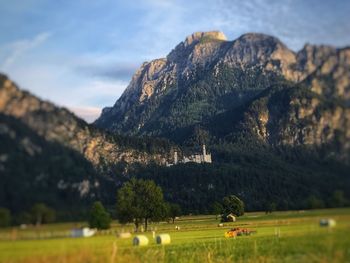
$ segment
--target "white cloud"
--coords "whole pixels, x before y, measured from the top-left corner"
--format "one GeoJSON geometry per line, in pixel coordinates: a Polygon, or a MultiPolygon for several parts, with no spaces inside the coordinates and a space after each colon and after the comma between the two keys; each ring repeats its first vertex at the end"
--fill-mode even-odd
{"type": "Polygon", "coordinates": [[[59,106],[63,106],[73,110],[80,117],[89,122],[93,121],[98,116],[98,112],[104,107],[113,105],[118,98],[126,88],[128,82],[109,78],[89,77],[82,76],[74,70],[66,65],[52,64],[44,64],[40,61],[29,64],[27,63],[22,65],[18,65],[15,70],[12,70],[9,76],[12,79],[18,84],[20,88],[29,90],[35,95],[45,100],[49,100],[59,106]]]}
{"type": "Polygon", "coordinates": [[[2,51],[9,52],[4,61],[1,65],[0,68],[5,71],[12,65],[16,62],[17,59],[27,52],[39,46],[47,40],[52,34],[49,32],[44,32],[37,35],[30,39],[27,39],[16,41],[12,43],[8,44],[0,50],[0,54],[2,51]]]}
{"type": "Polygon", "coordinates": [[[84,84],[79,87],[78,88],[85,94],[81,94],[81,98],[84,100],[92,99],[97,96],[109,98],[110,101],[112,97],[113,102],[118,98],[119,98],[122,93],[125,89],[128,83],[129,82],[120,81],[105,79],[93,79],[95,80],[87,81],[84,86],[84,84]]]}
{"type": "Polygon", "coordinates": [[[69,97],[65,96],[61,96],[60,98],[55,97],[60,100],[62,105],[66,105],[70,109],[78,116],[84,119],[88,122],[92,122],[99,116],[101,112],[103,107],[108,106],[112,106],[124,91],[127,85],[127,82],[111,80],[94,79],[85,83],[75,87],[70,93],[69,97]]]}
{"type": "Polygon", "coordinates": [[[41,46],[51,35],[49,32],[39,34],[31,39],[19,40],[3,46],[0,50],[0,70],[7,74],[18,84],[20,88],[29,90],[35,95],[55,103],[56,105],[74,109],[77,115],[90,122],[95,118],[103,107],[113,104],[123,92],[127,85],[129,80],[123,75],[132,74],[132,69],[137,67],[129,62],[125,62],[115,63],[116,54],[102,53],[80,53],[76,54],[64,53],[49,53],[46,47],[41,48],[41,46]],[[91,69],[91,74],[79,74],[77,68],[85,66],[91,69]],[[96,66],[96,72],[92,71],[96,66]],[[114,78],[113,79],[113,74],[118,75],[114,78]]]}

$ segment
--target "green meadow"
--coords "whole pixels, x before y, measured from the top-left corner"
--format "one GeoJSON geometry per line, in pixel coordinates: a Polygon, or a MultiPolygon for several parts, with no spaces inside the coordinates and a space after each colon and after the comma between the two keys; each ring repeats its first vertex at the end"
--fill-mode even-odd
{"type": "Polygon", "coordinates": [[[75,227],[84,226],[84,223],[51,224],[39,227],[29,227],[25,229],[13,228],[0,230],[0,262],[131,262],[253,262],[350,262],[350,208],[301,211],[276,212],[269,214],[259,212],[246,214],[233,223],[226,223],[223,227],[219,227],[215,216],[210,215],[182,217],[173,224],[164,222],[150,225],[151,228],[156,229],[156,234],[167,233],[171,235],[171,245],[157,245],[153,239],[151,231],[144,233],[149,239],[149,245],[144,247],[136,247],[132,245],[132,237],[125,239],[117,238],[116,233],[133,230],[133,225],[121,225],[114,223],[111,230],[98,233],[94,236],[89,238],[74,238],[66,237],[71,229],[75,227]],[[258,231],[253,236],[239,236],[235,238],[225,238],[223,233],[233,227],[244,227],[258,231]],[[332,228],[318,226],[321,218],[331,218],[336,220],[336,226],[332,228]],[[179,226],[181,230],[175,230],[175,226],[179,226]]]}

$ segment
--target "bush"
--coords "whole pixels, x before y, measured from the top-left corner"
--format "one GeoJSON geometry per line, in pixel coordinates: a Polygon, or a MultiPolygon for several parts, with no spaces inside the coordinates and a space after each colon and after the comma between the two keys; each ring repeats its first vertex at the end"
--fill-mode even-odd
{"type": "Polygon", "coordinates": [[[274,202],[269,202],[266,204],[265,211],[266,214],[271,213],[275,211],[276,211],[277,207],[276,203],[274,202]]]}
{"type": "Polygon", "coordinates": [[[11,214],[9,210],[5,208],[0,208],[0,227],[6,227],[10,225],[11,223],[11,214]]]}
{"type": "Polygon", "coordinates": [[[177,204],[168,204],[168,215],[172,220],[173,225],[175,221],[175,219],[178,215],[179,217],[181,213],[181,207],[177,204]]]}
{"type": "Polygon", "coordinates": [[[218,214],[219,216],[222,212],[223,208],[222,204],[218,202],[214,202],[211,206],[211,210],[214,215],[215,213],[216,219],[217,220],[218,218],[218,214]]]}
{"type": "Polygon", "coordinates": [[[311,195],[311,197],[310,195],[306,201],[306,204],[308,209],[317,209],[324,208],[325,206],[324,201],[321,199],[313,195],[311,195]]]}
{"type": "Polygon", "coordinates": [[[24,212],[21,212],[17,215],[16,220],[16,224],[30,224],[32,221],[32,217],[30,213],[26,212],[22,211],[24,212]]]}
{"type": "Polygon", "coordinates": [[[55,210],[42,203],[36,203],[31,209],[31,213],[32,223],[38,225],[54,222],[56,218],[56,214],[55,210]]]}
{"type": "Polygon", "coordinates": [[[347,205],[348,201],[345,196],[343,191],[339,190],[335,190],[332,195],[329,202],[329,206],[332,207],[343,207],[347,205]]]}
{"type": "Polygon", "coordinates": [[[111,219],[110,214],[106,211],[101,202],[94,202],[91,208],[89,220],[89,224],[90,228],[105,229],[109,229],[110,227],[111,219]]]}

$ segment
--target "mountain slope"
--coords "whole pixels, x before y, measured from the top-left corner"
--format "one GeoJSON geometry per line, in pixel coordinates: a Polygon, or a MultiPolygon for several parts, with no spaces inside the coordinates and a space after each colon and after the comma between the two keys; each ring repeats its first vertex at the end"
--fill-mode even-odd
{"type": "Polygon", "coordinates": [[[0,113],[0,178],[1,182],[0,187],[0,207],[8,207],[14,212],[22,211],[28,208],[35,203],[44,202],[58,209],[72,210],[86,206],[95,198],[101,198],[101,187],[105,184],[105,180],[98,175],[91,163],[86,160],[81,154],[58,143],[47,141],[26,125],[17,119],[0,113]]]}
{"type": "Polygon", "coordinates": [[[214,123],[216,118],[223,120],[217,130],[224,126],[233,128],[230,132],[242,133],[244,124],[239,126],[229,125],[230,120],[221,118],[233,112],[242,116],[248,114],[245,104],[262,105],[261,112],[242,121],[250,124],[257,137],[272,145],[307,145],[340,144],[342,157],[348,158],[350,114],[350,48],[337,49],[333,47],[305,45],[303,49],[296,53],[290,50],[280,41],[273,37],[261,34],[246,34],[233,41],[227,41],[221,32],[208,32],[206,33],[195,33],[179,44],[166,58],[154,60],[144,64],[135,74],[126,90],[113,107],[104,109],[99,119],[94,123],[98,126],[116,132],[127,134],[146,135],[165,137],[182,144],[191,141],[198,129],[202,129],[214,143],[227,137],[221,137],[225,132],[211,133],[207,123],[214,123]],[[282,101],[273,101],[276,96],[261,98],[262,94],[272,89],[279,89],[280,98],[289,98],[282,101]],[[300,93],[291,96],[290,90],[294,88],[300,93]]]}
{"type": "Polygon", "coordinates": [[[125,176],[128,167],[136,163],[148,164],[153,163],[161,164],[165,155],[170,151],[170,146],[166,141],[113,135],[103,132],[89,125],[65,109],[57,107],[49,102],[43,101],[27,92],[21,90],[4,75],[0,75],[0,201],[0,207],[7,207],[15,213],[29,209],[34,203],[43,202],[67,214],[75,216],[80,213],[90,205],[92,201],[98,199],[110,204],[115,202],[114,198],[116,189],[125,176]]]}
{"type": "MultiPolygon", "coordinates": [[[[127,143],[128,139],[116,136],[112,136],[107,133],[98,130],[77,117],[66,109],[57,107],[51,103],[41,100],[27,92],[21,90],[10,80],[5,75],[0,75],[0,113],[14,117],[20,120],[46,140],[59,143],[80,153],[89,161],[96,166],[103,164],[110,165],[119,162],[133,163],[136,162],[147,163],[153,161],[161,163],[162,154],[158,153],[150,154],[146,151],[137,149],[133,142],[127,143]]],[[[160,152],[163,150],[159,147],[160,152]]]]}

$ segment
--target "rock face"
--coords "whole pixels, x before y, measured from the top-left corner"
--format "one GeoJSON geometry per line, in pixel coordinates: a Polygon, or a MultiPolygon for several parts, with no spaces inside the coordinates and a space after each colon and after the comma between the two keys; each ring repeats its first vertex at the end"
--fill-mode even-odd
{"type": "Polygon", "coordinates": [[[232,130],[243,131],[241,130],[249,131],[263,141],[271,145],[316,146],[320,147],[327,146],[328,151],[327,155],[335,155],[341,159],[345,160],[349,160],[350,148],[350,108],[343,103],[337,103],[331,98],[327,98],[311,91],[307,88],[284,84],[281,89],[273,90],[269,90],[268,93],[250,102],[244,111],[242,119],[232,125],[232,130]]]}
{"type": "Polygon", "coordinates": [[[210,32],[196,32],[186,38],[184,42],[185,45],[188,46],[196,42],[202,41],[204,39],[211,40],[226,41],[227,39],[223,32],[217,31],[212,31],[210,32]]]}
{"type": "Polygon", "coordinates": [[[57,107],[51,103],[41,100],[27,92],[21,90],[10,80],[5,75],[0,75],[0,113],[13,117],[19,120],[35,131],[38,135],[50,142],[56,142],[81,154],[96,167],[104,164],[109,165],[113,165],[119,162],[132,163],[138,162],[146,164],[152,161],[160,163],[163,157],[161,154],[150,154],[128,146],[122,146],[118,144],[116,139],[112,136],[100,131],[84,122],[66,109],[57,107]]]}
{"type": "MultiPolygon", "coordinates": [[[[205,126],[219,116],[235,109],[237,111],[247,104],[261,103],[261,96],[272,88],[283,89],[277,94],[289,98],[280,103],[271,101],[274,96],[270,95],[264,99],[269,110],[260,112],[256,117],[256,127],[251,127],[259,137],[272,144],[302,145],[319,145],[332,142],[337,138],[344,141],[343,148],[349,149],[349,138],[350,72],[350,48],[339,49],[328,46],[305,45],[303,49],[296,53],[292,51],[276,38],[267,35],[253,33],[244,35],[233,41],[228,41],[222,32],[198,32],[189,36],[172,50],[166,58],[158,59],[143,64],[133,77],[128,87],[112,108],[105,108],[95,125],[109,130],[128,134],[161,136],[169,138],[181,143],[186,142],[197,126],[205,126]],[[309,91],[307,99],[297,95],[290,97],[282,95],[292,89],[309,91]],[[271,120],[272,110],[284,113],[278,116],[278,121],[271,120]]],[[[231,124],[232,132],[240,130],[231,124]]],[[[228,117],[227,122],[233,122],[228,117]]]]}

